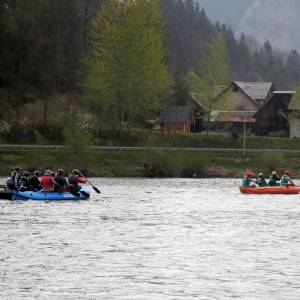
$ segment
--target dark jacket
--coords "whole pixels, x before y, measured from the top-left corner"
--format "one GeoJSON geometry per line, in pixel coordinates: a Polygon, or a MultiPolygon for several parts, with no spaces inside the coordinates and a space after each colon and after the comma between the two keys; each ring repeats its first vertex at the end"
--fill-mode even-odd
{"type": "Polygon", "coordinates": [[[37,176],[33,174],[34,175],[29,176],[28,181],[28,189],[35,191],[39,190],[41,188],[41,184],[39,178],[38,180],[38,176],[37,176]]]}
{"type": "Polygon", "coordinates": [[[66,178],[62,175],[57,175],[54,177],[55,187],[54,185],[54,190],[57,192],[64,192],[66,189],[68,184],[66,178]]]}
{"type": "Polygon", "coordinates": [[[278,185],[277,182],[278,181],[281,179],[277,176],[279,175],[271,175],[269,179],[268,185],[269,184],[271,186],[278,185]]]}

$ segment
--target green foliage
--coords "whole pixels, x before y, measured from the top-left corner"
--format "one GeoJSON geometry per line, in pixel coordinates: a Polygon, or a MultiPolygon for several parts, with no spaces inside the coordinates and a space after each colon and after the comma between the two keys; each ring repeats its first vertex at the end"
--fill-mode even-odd
{"type": "Polygon", "coordinates": [[[289,121],[298,122],[299,124],[300,120],[299,114],[298,110],[300,109],[300,83],[299,83],[294,87],[295,89],[295,94],[291,100],[290,104],[289,105],[289,109],[292,111],[289,111],[287,115],[284,115],[289,121]]]}
{"type": "Polygon", "coordinates": [[[182,152],[149,150],[145,152],[139,151],[91,151],[89,155],[83,159],[87,161],[79,163],[81,158],[70,162],[70,155],[62,150],[37,150],[31,149],[27,150],[14,149],[0,150],[0,175],[7,176],[14,167],[19,166],[29,170],[40,169],[40,170],[62,168],[67,172],[75,167],[79,167],[88,176],[120,176],[125,177],[129,176],[146,177],[189,177],[194,178],[212,176],[219,176],[212,172],[220,171],[227,176],[233,175],[240,178],[246,169],[250,169],[256,172],[263,171],[266,176],[275,168],[281,173],[284,169],[288,169],[295,177],[300,173],[299,154],[295,153],[272,153],[268,155],[256,153],[248,153],[244,155],[240,153],[224,153],[226,152],[210,153],[182,152]],[[265,160],[272,163],[263,163],[265,160]]]}
{"type": "Polygon", "coordinates": [[[267,152],[261,155],[261,157],[262,165],[265,171],[271,172],[274,170],[281,170],[285,167],[286,163],[286,160],[282,154],[283,153],[271,152],[267,152]]]}
{"type": "Polygon", "coordinates": [[[122,1],[114,0],[107,0],[102,9],[91,25],[91,49],[83,61],[87,72],[86,80],[83,85],[97,100],[93,103],[104,111],[103,117],[113,118],[114,122],[118,122],[121,126],[126,122],[141,120],[150,115],[160,107],[161,98],[166,92],[168,85],[167,70],[164,64],[165,50],[163,42],[164,36],[164,26],[159,7],[159,1],[155,0],[146,1],[142,0],[133,1],[129,0],[122,1]]]}
{"type": "Polygon", "coordinates": [[[33,131],[34,133],[36,144],[42,145],[43,144],[47,144],[45,137],[42,135],[41,134],[38,130],[35,130],[33,131]]]}
{"type": "Polygon", "coordinates": [[[217,33],[213,38],[209,46],[209,52],[201,57],[198,68],[196,72],[189,71],[187,75],[187,80],[189,83],[192,90],[198,92],[201,96],[201,104],[207,115],[207,130],[210,125],[211,114],[213,110],[230,110],[231,103],[229,102],[216,99],[215,91],[215,87],[219,85],[228,85],[231,78],[227,51],[224,40],[221,34],[217,33]]]}
{"type": "MultiPolygon", "coordinates": [[[[72,95],[72,102],[81,103],[80,111],[85,112],[88,108],[95,118],[91,126],[96,127],[99,137],[106,128],[128,127],[134,123],[143,121],[149,116],[153,117],[163,101],[167,99],[165,95],[170,81],[172,85],[170,103],[187,105],[189,94],[184,81],[188,70],[195,70],[193,74],[189,72],[188,76],[193,90],[197,91],[209,61],[224,55],[212,55],[212,48],[220,50],[216,53],[224,53],[222,44],[226,45],[229,66],[232,72],[232,77],[243,81],[273,81],[277,89],[290,89],[300,81],[300,55],[296,50],[283,54],[275,50],[268,41],[260,48],[255,40],[243,35],[237,40],[231,27],[220,24],[213,24],[195,1],[175,0],[129,0],[123,1],[107,0],[101,9],[102,0],[40,0],[10,1],[0,1],[0,110],[1,120],[7,122],[7,126],[0,128],[1,139],[5,141],[26,142],[34,142],[33,130],[37,130],[42,136],[36,140],[43,138],[50,142],[61,142],[62,122],[53,122],[57,117],[57,110],[64,111],[58,102],[53,102],[54,97],[64,95],[72,95]],[[218,41],[218,35],[222,36],[223,42],[218,41]],[[199,60],[205,62],[198,68],[199,60]],[[37,123],[43,121],[43,128],[37,123]],[[78,85],[81,78],[84,84],[78,85]],[[92,21],[91,30],[87,30],[92,21]],[[28,107],[32,105],[37,110],[28,107]]],[[[209,74],[218,82],[210,69],[209,74]]],[[[210,107],[210,103],[206,103],[205,107],[210,107]]],[[[221,65],[217,70],[224,70],[221,65]]]]}
{"type": "Polygon", "coordinates": [[[181,173],[180,172],[181,177],[196,178],[206,177],[207,176],[207,172],[208,162],[205,156],[204,158],[203,155],[191,155],[190,157],[186,157],[186,156],[183,157],[181,173]]]}
{"type": "Polygon", "coordinates": [[[289,106],[290,108],[299,109],[300,107],[300,82],[294,87],[295,91],[295,94],[292,99],[289,106]]]}
{"type": "Polygon", "coordinates": [[[185,153],[180,153],[168,152],[161,150],[151,150],[151,149],[145,153],[144,172],[144,176],[151,177],[186,177],[190,178],[205,177],[207,174],[207,158],[206,154],[202,154],[192,153],[189,154],[185,153]]]}
{"type": "Polygon", "coordinates": [[[167,152],[166,152],[159,150],[151,150],[146,152],[144,166],[144,176],[149,177],[172,177],[178,175],[179,167],[178,165],[179,163],[177,159],[172,159],[171,161],[170,157],[167,152]]]}
{"type": "Polygon", "coordinates": [[[189,83],[192,90],[197,92],[201,94],[203,108],[209,113],[213,110],[214,106],[217,106],[218,104],[215,99],[214,90],[216,85],[224,85],[229,84],[231,77],[229,67],[227,52],[225,45],[224,40],[220,33],[217,33],[213,38],[209,47],[209,53],[201,57],[199,64],[198,69],[194,72],[190,70],[187,75],[187,80],[189,83]]]}
{"type": "Polygon", "coordinates": [[[70,168],[71,167],[77,166],[78,168],[85,169],[87,168],[88,157],[91,153],[90,146],[92,145],[91,138],[90,138],[86,121],[84,117],[77,109],[73,107],[70,111],[70,114],[66,122],[66,125],[64,131],[64,136],[66,148],[65,152],[65,156],[68,162],[70,168]]]}
{"type": "Polygon", "coordinates": [[[231,77],[229,66],[228,56],[227,51],[224,40],[221,34],[217,33],[213,38],[209,46],[209,52],[200,59],[198,70],[199,78],[200,78],[199,87],[203,96],[209,101],[214,98],[214,87],[217,85],[226,85],[230,83],[231,77]]]}

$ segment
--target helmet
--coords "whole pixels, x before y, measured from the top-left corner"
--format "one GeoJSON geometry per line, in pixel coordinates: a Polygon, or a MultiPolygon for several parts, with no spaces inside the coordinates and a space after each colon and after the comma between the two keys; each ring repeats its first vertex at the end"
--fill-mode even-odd
{"type": "Polygon", "coordinates": [[[73,169],[72,174],[80,175],[80,173],[78,169],[73,169]]]}
{"type": "Polygon", "coordinates": [[[277,171],[272,171],[272,175],[274,176],[277,175],[277,171]]]}
{"type": "Polygon", "coordinates": [[[51,171],[50,170],[46,170],[44,174],[45,175],[51,176],[49,175],[51,175],[51,171]]]}
{"type": "Polygon", "coordinates": [[[57,174],[61,175],[65,174],[64,173],[63,169],[58,169],[57,172],[57,174]]]}
{"type": "Polygon", "coordinates": [[[28,177],[29,176],[29,172],[25,171],[22,173],[22,176],[28,177]]]}
{"type": "Polygon", "coordinates": [[[253,172],[250,171],[246,171],[245,176],[249,177],[253,177],[254,176],[253,172]]]}
{"type": "Polygon", "coordinates": [[[284,175],[290,175],[289,171],[285,170],[287,171],[284,171],[284,175]]]}
{"type": "Polygon", "coordinates": [[[263,173],[261,171],[258,175],[258,177],[263,176],[263,173]]]}

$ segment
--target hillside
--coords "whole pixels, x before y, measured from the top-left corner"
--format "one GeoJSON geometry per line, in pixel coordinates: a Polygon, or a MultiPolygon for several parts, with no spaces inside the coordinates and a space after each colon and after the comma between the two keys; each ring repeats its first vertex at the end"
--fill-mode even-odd
{"type": "Polygon", "coordinates": [[[197,0],[200,6],[206,10],[208,17],[215,21],[231,25],[236,33],[242,33],[253,36],[258,41],[262,43],[269,39],[272,45],[282,50],[300,49],[300,33],[298,29],[300,26],[300,1],[296,0],[224,0],[197,0]]]}
{"type": "Polygon", "coordinates": [[[299,30],[300,24],[300,1],[296,0],[255,0],[246,10],[242,17],[239,30],[247,34],[254,36],[258,41],[263,42],[267,39],[271,41],[273,45],[283,50],[300,49],[300,34],[299,30]]]}
{"type": "Polygon", "coordinates": [[[207,13],[208,17],[213,21],[219,21],[219,22],[231,25],[235,30],[240,26],[241,19],[246,10],[253,2],[253,0],[198,0],[199,5],[204,8],[207,13]]]}

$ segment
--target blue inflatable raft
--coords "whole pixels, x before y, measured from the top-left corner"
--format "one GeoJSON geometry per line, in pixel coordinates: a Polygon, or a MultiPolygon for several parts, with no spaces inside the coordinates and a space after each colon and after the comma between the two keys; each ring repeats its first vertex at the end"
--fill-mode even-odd
{"type": "Polygon", "coordinates": [[[55,192],[48,192],[37,191],[39,192],[27,191],[23,192],[19,191],[5,191],[5,196],[3,191],[3,197],[1,197],[2,199],[17,200],[24,200],[22,201],[31,200],[47,200],[51,201],[72,200],[85,200],[89,198],[90,196],[90,190],[87,186],[82,186],[80,191],[78,192],[65,192],[61,193],[55,192]]]}

